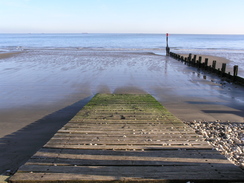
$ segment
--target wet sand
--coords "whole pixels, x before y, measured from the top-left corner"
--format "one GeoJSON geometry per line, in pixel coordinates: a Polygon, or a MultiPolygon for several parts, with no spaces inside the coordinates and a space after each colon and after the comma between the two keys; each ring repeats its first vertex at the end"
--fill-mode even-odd
{"type": "Polygon", "coordinates": [[[154,54],[150,52],[108,52],[57,50],[52,51],[48,50],[39,50],[35,51],[27,51],[12,57],[6,57],[0,60],[1,71],[0,78],[1,87],[0,96],[0,114],[1,118],[0,123],[0,174],[2,174],[7,170],[16,171],[20,165],[24,163],[40,148],[51,138],[54,133],[66,123],[97,93],[143,93],[148,93],[154,96],[164,106],[171,112],[183,121],[200,120],[213,121],[217,120],[239,122],[243,122],[244,112],[244,87],[235,85],[222,81],[217,77],[203,73],[198,73],[197,69],[189,67],[169,57],[154,54]]]}
{"type": "Polygon", "coordinates": [[[18,54],[22,52],[14,52],[6,53],[0,52],[0,59],[8,58],[18,54]]]}

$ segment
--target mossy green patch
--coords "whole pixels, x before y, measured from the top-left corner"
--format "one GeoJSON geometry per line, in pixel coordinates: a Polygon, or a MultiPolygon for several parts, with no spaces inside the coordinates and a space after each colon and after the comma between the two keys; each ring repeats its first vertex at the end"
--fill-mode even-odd
{"type": "Polygon", "coordinates": [[[138,119],[138,118],[146,120],[152,120],[161,119],[165,118],[166,122],[168,120],[180,121],[174,116],[164,107],[158,102],[155,98],[148,94],[96,94],[91,100],[71,121],[79,121],[85,118],[96,119],[116,119],[111,117],[112,116],[120,115],[122,119],[126,117],[126,119],[133,119],[133,116],[138,119]],[[101,116],[101,115],[102,112],[105,115],[101,116]],[[98,117],[97,113],[101,114],[99,115],[98,117]]]}

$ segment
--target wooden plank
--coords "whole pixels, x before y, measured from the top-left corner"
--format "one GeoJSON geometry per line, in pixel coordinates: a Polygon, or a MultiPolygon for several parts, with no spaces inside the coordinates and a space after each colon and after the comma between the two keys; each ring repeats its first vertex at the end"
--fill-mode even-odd
{"type": "MultiPolygon", "coordinates": [[[[127,172],[127,174],[131,174],[130,173],[128,169],[130,169],[138,168],[148,172],[152,172],[156,171],[166,175],[169,174],[177,174],[179,167],[177,166],[180,166],[182,174],[183,173],[189,172],[193,174],[202,173],[214,174],[218,174],[220,173],[214,169],[216,168],[202,165],[203,166],[189,165],[164,165],[150,165],[146,166],[142,164],[143,165],[134,165],[133,163],[125,165],[113,166],[115,165],[96,165],[82,166],[74,164],[75,165],[61,165],[57,163],[55,166],[43,165],[42,166],[38,165],[24,165],[22,169],[21,170],[22,173],[27,173],[31,172],[36,173],[45,173],[43,172],[52,173],[80,173],[80,172],[88,174],[89,174],[91,170],[96,168],[99,169],[104,169],[101,171],[105,171],[108,166],[109,166],[114,169],[112,171],[116,172],[119,168],[122,172],[123,171],[127,172]],[[126,170],[121,167],[126,167],[127,169],[127,170],[126,170]],[[35,170],[34,172],[31,170],[35,170]]],[[[235,174],[235,172],[233,171],[227,171],[231,174],[235,174]]],[[[223,172],[223,173],[227,173],[227,172],[223,172]]],[[[108,172],[111,173],[113,172],[108,172]]]]}
{"type": "MultiPolygon", "coordinates": [[[[78,159],[76,156],[77,159],[73,159],[75,157],[73,157],[67,156],[69,157],[59,157],[40,159],[31,159],[33,160],[27,162],[26,164],[27,168],[30,165],[36,164],[40,165],[44,164],[44,165],[48,164],[50,166],[54,166],[54,164],[59,165],[74,166],[72,165],[83,166],[117,166],[127,166],[125,165],[142,166],[144,165],[149,166],[189,166],[200,167],[201,170],[204,166],[206,168],[210,168],[209,164],[215,164],[215,167],[223,166],[227,163],[228,164],[227,160],[216,159],[212,159],[194,158],[195,159],[187,158],[152,158],[138,159],[134,157],[132,158],[127,157],[125,158],[117,157],[117,159],[111,157],[103,156],[98,157],[94,156],[90,157],[90,159],[87,157],[82,157],[82,159],[78,159]]],[[[23,172],[24,166],[21,169],[23,172]]],[[[235,171],[235,168],[231,169],[235,171]]]]}
{"type": "Polygon", "coordinates": [[[195,146],[192,145],[191,147],[187,146],[179,145],[169,145],[166,143],[162,145],[155,146],[149,145],[151,146],[144,144],[146,145],[140,146],[128,144],[126,145],[105,145],[107,144],[101,145],[96,145],[95,143],[93,144],[89,144],[81,145],[83,144],[77,145],[56,145],[52,144],[49,146],[50,145],[45,145],[45,147],[53,148],[57,148],[76,149],[91,149],[102,150],[100,149],[109,150],[121,150],[136,151],[151,150],[157,150],[172,149],[176,150],[183,149],[192,149],[190,148],[199,149],[213,149],[208,146],[195,145],[195,146]]]}
{"type": "Polygon", "coordinates": [[[26,163],[17,172],[9,181],[14,183],[23,182],[102,182],[110,181],[127,182],[139,181],[166,182],[168,181],[179,182],[195,181],[208,182],[209,180],[218,182],[232,181],[232,182],[244,180],[244,172],[238,167],[233,165],[222,155],[215,150],[199,135],[195,134],[194,130],[184,124],[178,119],[170,113],[150,95],[113,95],[99,94],[94,97],[73,119],[58,131],[50,141],[46,144],[26,163]]]}
{"type": "MultiPolygon", "coordinates": [[[[109,166],[105,167],[87,167],[76,169],[74,167],[72,173],[67,173],[63,170],[58,171],[59,169],[57,165],[56,172],[38,173],[23,173],[19,175],[19,180],[30,180],[27,182],[36,182],[36,180],[41,180],[41,182],[52,181],[58,180],[55,182],[68,182],[72,176],[72,182],[83,182],[90,181],[99,182],[97,181],[105,182],[110,181],[127,182],[135,180],[139,181],[143,181],[147,182],[161,180],[158,182],[170,182],[168,181],[177,182],[180,180],[186,182],[186,180],[190,180],[196,182],[230,182],[229,180],[231,179],[231,182],[240,182],[242,178],[241,174],[229,173],[225,173],[221,174],[215,171],[209,172],[200,172],[184,171],[179,175],[178,171],[174,172],[168,172],[161,168],[156,167],[148,171],[148,167],[131,167],[131,166],[120,168],[122,167],[113,167],[109,166]]],[[[12,178],[10,182],[16,182],[12,178]]]]}

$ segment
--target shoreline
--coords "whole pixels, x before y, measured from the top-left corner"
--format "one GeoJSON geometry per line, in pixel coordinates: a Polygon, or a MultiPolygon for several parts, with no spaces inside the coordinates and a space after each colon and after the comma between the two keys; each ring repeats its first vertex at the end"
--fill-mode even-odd
{"type": "Polygon", "coordinates": [[[11,57],[21,53],[23,52],[7,52],[9,53],[4,52],[0,52],[0,59],[3,59],[11,57]]]}

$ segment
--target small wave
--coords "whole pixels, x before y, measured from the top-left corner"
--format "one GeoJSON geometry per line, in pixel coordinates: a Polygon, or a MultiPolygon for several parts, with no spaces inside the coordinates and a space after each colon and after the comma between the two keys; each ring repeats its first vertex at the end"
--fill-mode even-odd
{"type": "Polygon", "coordinates": [[[6,49],[1,49],[0,47],[0,53],[5,53],[10,51],[6,49]]]}
{"type": "Polygon", "coordinates": [[[149,52],[156,51],[165,51],[165,48],[118,48],[100,47],[11,47],[13,48],[9,48],[9,50],[18,50],[19,52],[20,48],[22,50],[55,50],[69,50],[78,51],[76,50],[83,51],[140,51],[144,52],[149,51],[149,52]]]}
{"type": "Polygon", "coordinates": [[[172,47],[171,50],[183,51],[187,51],[190,52],[188,51],[201,52],[244,52],[244,49],[236,49],[220,48],[186,48],[172,47]]]}
{"type": "Polygon", "coordinates": [[[7,47],[0,47],[0,53],[11,53],[22,52],[26,50],[27,49],[21,46],[9,46],[7,47]]]}
{"type": "Polygon", "coordinates": [[[82,47],[77,49],[82,50],[86,50],[90,51],[88,50],[95,51],[150,51],[152,50],[157,51],[161,51],[166,49],[162,48],[117,48],[101,47],[82,47]]]}

